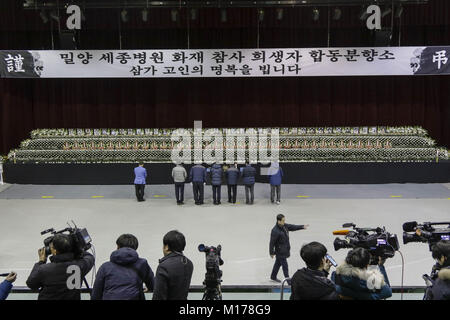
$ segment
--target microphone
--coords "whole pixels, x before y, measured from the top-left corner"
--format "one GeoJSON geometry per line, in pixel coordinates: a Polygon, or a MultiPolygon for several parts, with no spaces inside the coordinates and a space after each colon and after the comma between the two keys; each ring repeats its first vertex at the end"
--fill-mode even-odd
{"type": "Polygon", "coordinates": [[[335,230],[334,232],[333,230],[333,235],[346,235],[351,231],[347,230],[335,230]]]}
{"type": "Polygon", "coordinates": [[[415,231],[415,229],[417,226],[418,225],[416,221],[411,221],[413,222],[405,222],[403,225],[403,231],[406,232],[411,232],[415,231]]]}

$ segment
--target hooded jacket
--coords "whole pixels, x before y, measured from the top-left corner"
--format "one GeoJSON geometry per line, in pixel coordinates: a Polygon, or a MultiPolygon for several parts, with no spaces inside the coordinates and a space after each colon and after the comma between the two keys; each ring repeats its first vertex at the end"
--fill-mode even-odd
{"type": "Polygon", "coordinates": [[[218,164],[213,164],[210,170],[209,169],[211,176],[211,184],[214,185],[221,185],[222,183],[222,167],[218,164]]]}
{"type": "Polygon", "coordinates": [[[387,275],[384,266],[370,266],[366,269],[358,268],[346,263],[345,263],[338,266],[332,276],[332,280],[336,285],[337,293],[342,296],[358,300],[375,300],[386,299],[392,296],[392,290],[390,287],[387,275]]]}
{"type": "Polygon", "coordinates": [[[327,278],[328,273],[324,271],[314,270],[308,268],[304,268],[297,271],[291,279],[291,293],[290,300],[338,300],[338,295],[336,291],[336,288],[333,282],[327,278]]]}
{"type": "Polygon", "coordinates": [[[269,169],[268,173],[269,177],[269,181],[271,185],[278,186],[276,185],[281,185],[283,175],[283,171],[281,167],[279,167],[279,163],[275,162],[273,163],[272,163],[270,168],[269,169]]]}
{"type": "Polygon", "coordinates": [[[103,264],[98,271],[92,292],[91,299],[94,300],[144,300],[143,289],[143,282],[149,290],[153,290],[154,276],[153,272],[145,259],[139,258],[138,253],[132,248],[125,247],[114,251],[110,257],[110,261],[103,264]]]}
{"type": "Polygon", "coordinates": [[[427,288],[425,295],[424,300],[450,300],[450,267],[448,267],[440,270],[437,278],[431,288],[427,288]]]}

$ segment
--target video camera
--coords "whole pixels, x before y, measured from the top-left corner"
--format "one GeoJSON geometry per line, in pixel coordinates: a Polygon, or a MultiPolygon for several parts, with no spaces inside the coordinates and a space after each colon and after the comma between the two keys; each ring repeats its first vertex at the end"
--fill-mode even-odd
{"type": "Polygon", "coordinates": [[[206,271],[204,284],[206,288],[203,300],[221,300],[221,292],[220,287],[222,272],[219,267],[219,266],[223,265],[224,262],[221,257],[221,244],[216,247],[208,247],[203,244],[198,245],[198,250],[205,253],[206,257],[206,271]]]}
{"type": "Polygon", "coordinates": [[[396,235],[386,231],[385,227],[381,228],[380,227],[374,228],[357,228],[355,224],[351,223],[347,223],[342,226],[345,228],[353,227],[353,231],[349,230],[345,230],[333,231],[333,235],[345,235],[345,240],[336,238],[334,242],[334,249],[337,250],[345,248],[355,248],[360,247],[369,250],[371,257],[370,264],[375,265],[378,263],[378,256],[384,259],[394,257],[395,251],[399,250],[399,243],[396,235]]]}
{"type": "Polygon", "coordinates": [[[44,239],[45,252],[47,256],[51,255],[50,244],[53,240],[54,236],[57,234],[65,234],[69,235],[72,246],[72,251],[77,259],[78,258],[81,257],[83,253],[91,248],[91,244],[92,240],[89,234],[86,229],[87,228],[79,229],[76,225],[72,220],[74,227],[73,227],[68,223],[69,227],[59,231],[56,231],[52,228],[42,231],[40,235],[44,235],[50,233],[53,235],[44,239]]]}
{"type": "Polygon", "coordinates": [[[415,221],[410,222],[405,222],[403,225],[403,243],[406,244],[410,242],[428,242],[430,251],[432,250],[432,246],[438,242],[442,240],[450,240],[450,222],[424,222],[423,224],[419,224],[415,221]],[[447,225],[447,228],[438,228],[432,227],[439,225],[447,225]]]}

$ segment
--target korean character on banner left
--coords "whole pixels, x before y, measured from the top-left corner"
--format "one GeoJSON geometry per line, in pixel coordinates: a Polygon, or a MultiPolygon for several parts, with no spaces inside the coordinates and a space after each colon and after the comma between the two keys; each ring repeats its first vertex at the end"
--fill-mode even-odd
{"type": "Polygon", "coordinates": [[[292,52],[287,52],[287,56],[285,60],[295,59],[295,61],[297,64],[302,56],[302,54],[301,56],[299,50],[295,50],[292,52]]]}
{"type": "Polygon", "coordinates": [[[189,56],[189,60],[193,60],[197,61],[197,62],[202,64],[204,60],[204,55],[203,51],[199,51],[197,52],[191,53],[189,56]]]}
{"type": "Polygon", "coordinates": [[[154,52],[150,55],[149,60],[153,60],[154,62],[155,63],[156,63],[160,64],[164,62],[163,59],[163,52],[159,51],[161,52],[154,52]]]}
{"type": "Polygon", "coordinates": [[[74,59],[73,61],[73,56],[74,56],[73,52],[67,52],[69,53],[60,54],[61,59],[64,59],[65,64],[75,64],[74,59]]]}
{"type": "Polygon", "coordinates": [[[211,60],[215,60],[217,64],[222,63],[224,63],[225,59],[228,55],[223,51],[215,51],[217,52],[213,52],[211,60]]]}
{"type": "Polygon", "coordinates": [[[253,68],[251,68],[247,65],[243,65],[241,69],[240,69],[243,75],[251,75],[251,73],[250,73],[252,69],[253,68]]]}
{"type": "Polygon", "coordinates": [[[285,73],[285,65],[283,64],[279,65],[274,65],[273,67],[273,71],[276,72],[281,72],[282,75],[286,74],[285,73]]]}
{"type": "Polygon", "coordinates": [[[283,60],[283,53],[285,53],[281,50],[276,50],[278,51],[274,51],[269,57],[269,59],[275,58],[274,59],[274,61],[277,63],[281,63],[283,60]]]}
{"type": "Polygon", "coordinates": [[[260,65],[259,68],[263,75],[270,75],[271,66],[270,64],[266,64],[264,65],[260,65]]]}
{"type": "Polygon", "coordinates": [[[315,63],[318,62],[322,62],[322,58],[324,54],[322,50],[313,50],[309,52],[310,55],[313,59],[315,63]]]}
{"type": "Polygon", "coordinates": [[[296,65],[292,65],[288,66],[288,71],[289,73],[294,72],[295,72],[296,75],[298,75],[298,74],[301,69],[298,64],[294,64],[296,65]]]}
{"type": "Polygon", "coordinates": [[[164,70],[163,74],[176,74],[175,69],[175,67],[171,66],[164,66],[165,72],[164,70]]]}
{"type": "Polygon", "coordinates": [[[131,70],[130,69],[131,74],[132,72],[134,76],[140,76],[142,71],[143,71],[143,68],[140,66],[133,66],[131,70]]]}
{"type": "Polygon", "coordinates": [[[182,62],[180,63],[184,64],[186,60],[186,55],[184,51],[180,51],[182,52],[176,52],[172,54],[173,60],[172,58],[172,62],[182,62]]]}
{"type": "Polygon", "coordinates": [[[104,60],[108,63],[112,64],[114,63],[114,59],[113,52],[108,52],[106,53],[102,53],[102,57],[98,60],[100,61],[104,60]]]}
{"type": "Polygon", "coordinates": [[[178,70],[181,74],[182,75],[189,75],[189,66],[187,65],[183,66],[180,66],[178,69],[178,70]]]}
{"type": "Polygon", "coordinates": [[[237,71],[237,69],[235,65],[234,64],[232,65],[227,65],[226,69],[225,70],[226,72],[233,73],[233,75],[235,75],[237,71]]]}
{"type": "Polygon", "coordinates": [[[253,57],[251,60],[254,61],[262,61],[262,63],[265,63],[266,59],[266,53],[263,49],[262,51],[255,51],[251,53],[253,57]]]}
{"type": "Polygon", "coordinates": [[[192,69],[191,74],[200,73],[198,74],[203,75],[203,65],[198,65],[200,66],[194,66],[192,69]]]}
{"type": "Polygon", "coordinates": [[[84,53],[86,54],[81,53],[80,52],[77,56],[78,59],[82,60],[83,65],[84,64],[88,64],[90,59],[94,58],[93,57],[93,55],[88,52],[84,53]]]}
{"type": "Polygon", "coordinates": [[[356,57],[358,57],[361,55],[357,54],[357,49],[347,49],[347,54],[343,56],[347,59],[348,62],[355,62],[358,60],[354,58],[356,57]]]}
{"type": "Polygon", "coordinates": [[[395,54],[391,52],[388,50],[384,50],[386,51],[382,54],[380,54],[378,59],[381,60],[391,60],[395,59],[394,55],[395,54]]]}
{"type": "Polygon", "coordinates": [[[362,51],[362,55],[367,58],[366,60],[370,62],[374,61],[374,57],[377,56],[378,56],[378,52],[373,49],[369,49],[371,50],[364,50],[362,51]]]}
{"type": "Polygon", "coordinates": [[[223,67],[220,63],[219,65],[213,66],[211,66],[211,71],[215,72],[215,74],[219,76],[222,75],[223,69],[223,67]]]}
{"type": "Polygon", "coordinates": [[[145,51],[138,53],[133,53],[133,56],[134,60],[138,60],[139,64],[144,64],[146,63],[146,59],[147,55],[145,51]]]}
{"type": "Polygon", "coordinates": [[[150,72],[151,72],[151,75],[154,76],[157,70],[155,67],[156,66],[151,65],[153,66],[148,66],[144,67],[145,73],[144,71],[144,75],[150,72]]]}
{"type": "Polygon", "coordinates": [[[338,61],[338,57],[342,57],[341,53],[340,55],[340,50],[338,49],[334,50],[328,50],[329,52],[329,54],[325,56],[330,57],[330,61],[332,62],[336,62],[338,61]]]}
{"type": "Polygon", "coordinates": [[[129,54],[127,53],[129,52],[121,52],[117,54],[116,59],[122,64],[126,64],[129,62],[127,61],[131,59],[131,58],[129,54]]]}
{"type": "Polygon", "coordinates": [[[239,50],[235,52],[233,52],[233,53],[229,58],[228,60],[230,61],[234,59],[234,60],[238,60],[238,64],[239,62],[240,64],[245,57],[242,53],[243,52],[239,50]]]}

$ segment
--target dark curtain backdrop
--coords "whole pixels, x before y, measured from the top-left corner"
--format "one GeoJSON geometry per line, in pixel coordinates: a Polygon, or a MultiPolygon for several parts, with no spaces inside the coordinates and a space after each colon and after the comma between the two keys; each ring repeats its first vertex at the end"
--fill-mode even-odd
{"type": "MultiPolygon", "coordinates": [[[[143,127],[191,127],[194,120],[203,120],[204,127],[292,126],[422,125],[440,145],[450,147],[450,76],[429,76],[424,77],[333,77],[299,78],[171,79],[0,79],[0,152],[4,154],[16,147],[34,128],[78,127],[83,128],[106,127],[124,128],[143,127]]],[[[171,22],[170,9],[150,10],[148,22],[142,22],[139,11],[129,11],[131,21],[120,24],[122,32],[122,48],[187,48],[189,39],[189,48],[257,48],[258,23],[255,9],[229,9],[226,22],[220,22],[220,11],[216,9],[200,9],[196,20],[188,20],[188,11],[182,9],[176,22],[171,22]]],[[[319,21],[313,22],[310,8],[290,8],[284,10],[283,20],[277,20],[273,9],[266,9],[264,19],[259,25],[259,44],[260,48],[279,47],[324,47],[328,45],[327,8],[322,8],[319,21]]],[[[0,0],[0,49],[59,49],[59,27],[55,21],[44,24],[36,11],[26,11],[21,8],[22,1],[0,0]]],[[[450,45],[450,0],[431,0],[427,6],[406,5],[401,19],[394,18],[392,45],[450,45]]],[[[119,10],[88,10],[82,31],[79,35],[79,49],[118,49],[119,45],[119,10]]],[[[362,21],[358,19],[359,7],[345,7],[339,21],[331,20],[330,46],[374,46],[377,35],[366,30],[362,21]]],[[[392,28],[389,16],[383,20],[383,26],[392,28]]]]}

